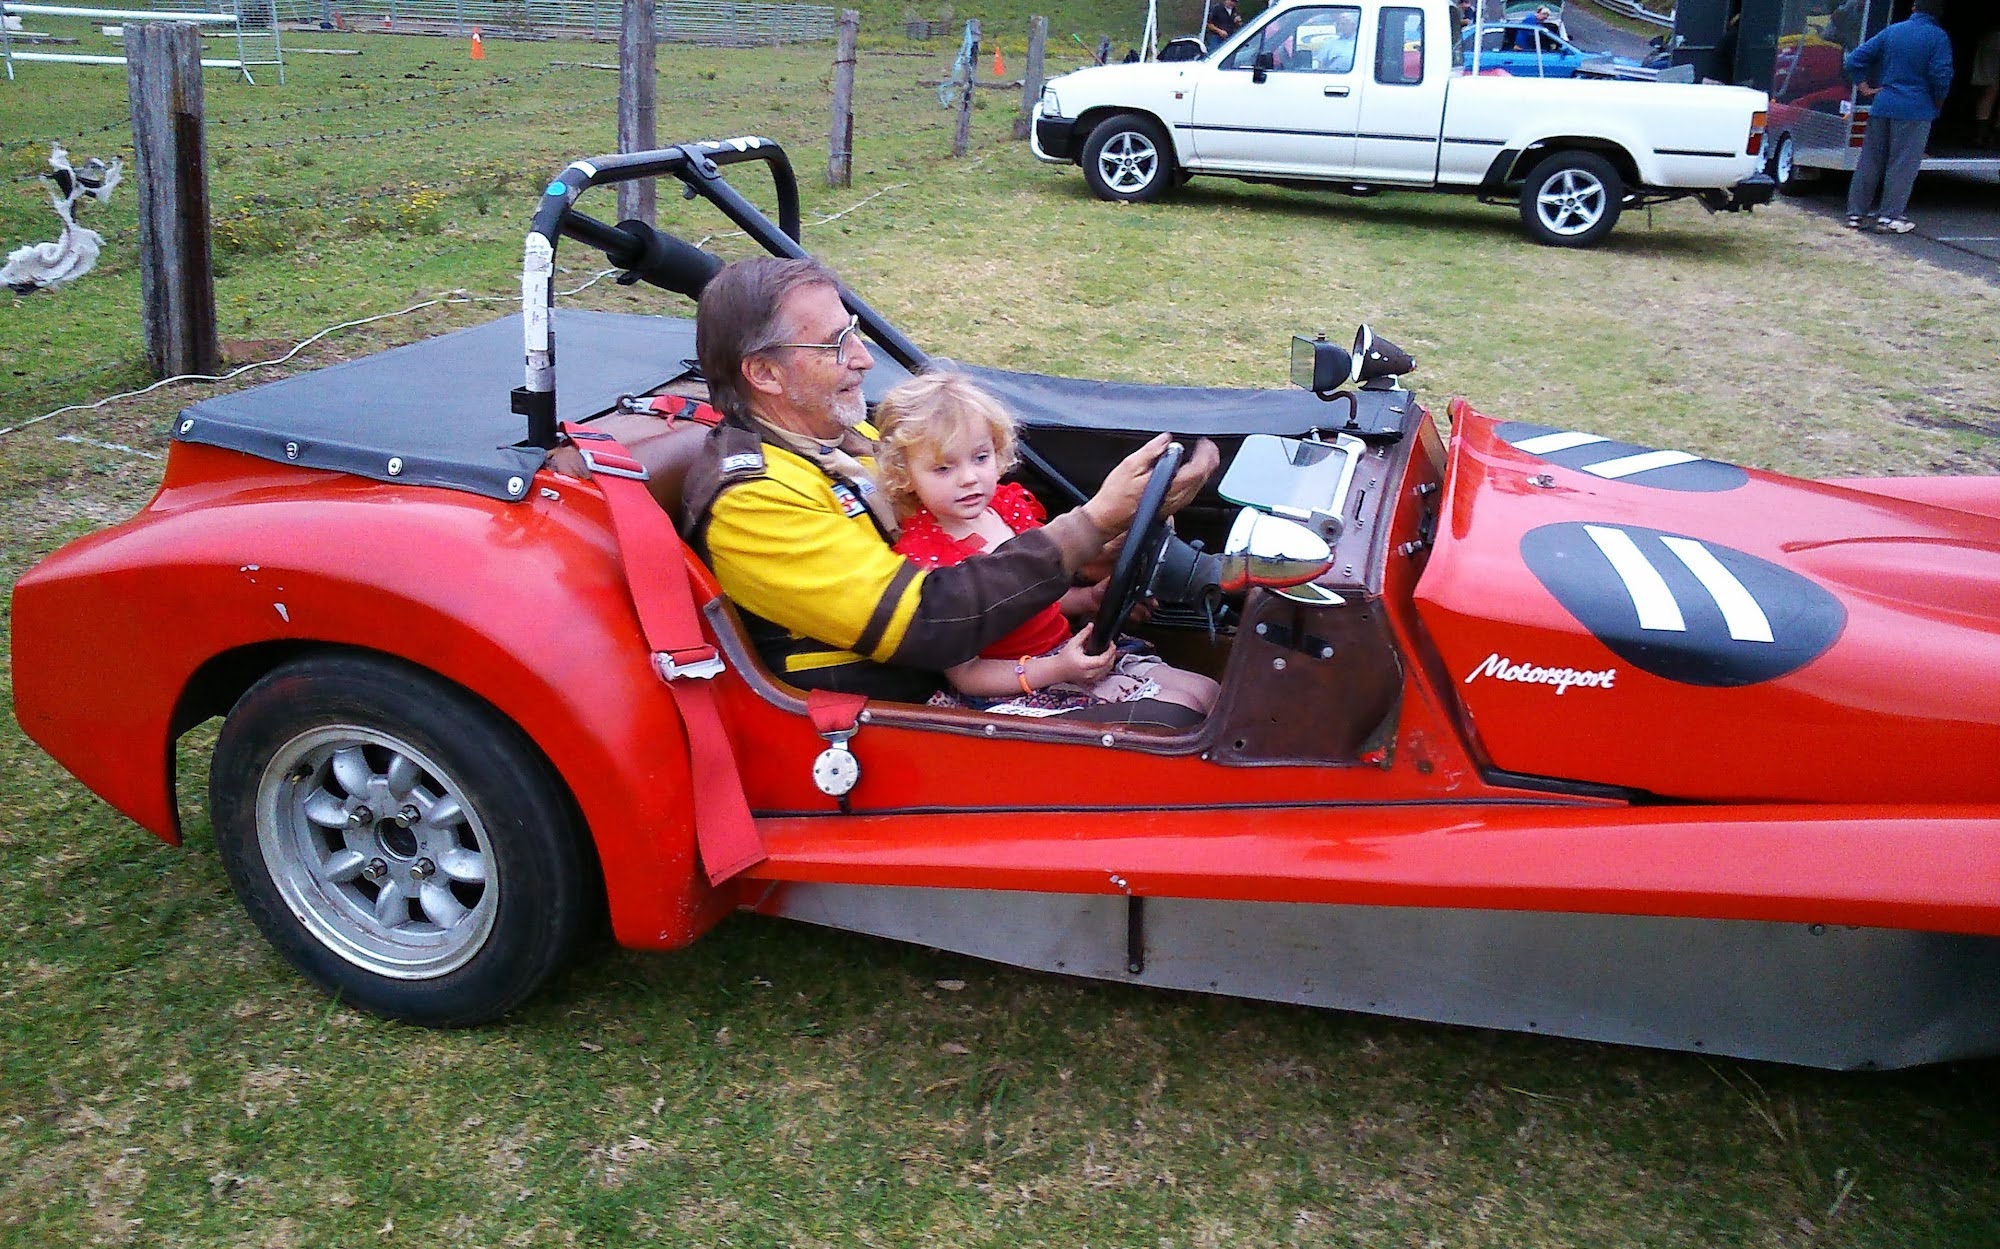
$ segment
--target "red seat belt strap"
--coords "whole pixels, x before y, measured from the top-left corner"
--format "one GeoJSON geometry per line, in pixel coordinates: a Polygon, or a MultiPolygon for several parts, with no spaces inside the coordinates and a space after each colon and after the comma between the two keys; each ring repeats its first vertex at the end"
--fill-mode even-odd
{"type": "Polygon", "coordinates": [[[856,728],[860,715],[869,700],[865,694],[814,689],[807,692],[808,713],[815,730],[821,737],[831,739],[834,734],[851,731],[856,728]]]}
{"type": "Polygon", "coordinates": [[[683,720],[690,753],[697,843],[709,882],[718,884],[766,858],[744,795],[733,749],[710,681],[725,665],[702,631],[678,533],[646,488],[646,469],[610,436],[564,421],[562,431],[575,446],[606,499],[631,597],[655,668],[670,690],[683,720]]]}

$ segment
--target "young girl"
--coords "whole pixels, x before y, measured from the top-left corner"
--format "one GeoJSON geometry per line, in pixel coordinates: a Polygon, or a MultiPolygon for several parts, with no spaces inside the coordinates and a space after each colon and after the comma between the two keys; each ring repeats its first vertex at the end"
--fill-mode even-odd
{"type": "MultiPolygon", "coordinates": [[[[873,418],[881,435],[877,464],[880,483],[905,517],[897,551],[923,567],[949,566],[996,548],[1047,519],[1038,501],[1023,486],[998,480],[1017,463],[1015,421],[1000,403],[962,374],[934,371],[901,383],[885,395],[873,418]]],[[[1072,635],[1069,617],[1093,615],[1103,595],[1102,585],[1074,590],[970,661],[946,671],[947,680],[967,703],[990,711],[1047,716],[1094,703],[1160,699],[1206,714],[1215,702],[1217,684],[1205,676],[1177,669],[1141,649],[1144,644],[1128,638],[1094,656],[1086,653],[1090,625],[1072,635]]]]}

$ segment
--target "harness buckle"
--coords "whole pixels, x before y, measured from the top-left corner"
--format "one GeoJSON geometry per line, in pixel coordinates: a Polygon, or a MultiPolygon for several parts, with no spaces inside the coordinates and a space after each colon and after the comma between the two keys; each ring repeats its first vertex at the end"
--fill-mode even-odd
{"type": "Polygon", "coordinates": [[[593,476],[598,474],[639,481],[648,481],[649,475],[643,464],[633,457],[615,452],[593,450],[587,442],[615,442],[611,435],[591,430],[571,430],[565,435],[593,476]]]}
{"type": "Polygon", "coordinates": [[[727,669],[721,655],[712,647],[705,646],[695,650],[680,652],[656,652],[653,657],[657,669],[664,680],[671,682],[682,678],[699,679],[711,679],[727,669]]]}

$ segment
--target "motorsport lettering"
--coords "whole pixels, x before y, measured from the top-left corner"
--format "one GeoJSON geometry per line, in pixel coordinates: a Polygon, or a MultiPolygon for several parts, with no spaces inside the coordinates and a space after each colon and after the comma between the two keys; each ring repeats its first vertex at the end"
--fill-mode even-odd
{"type": "Polygon", "coordinates": [[[1611,689],[1618,671],[1614,668],[1592,671],[1582,671],[1565,667],[1541,667],[1528,664],[1516,664],[1494,652],[1473,669],[1463,681],[1468,685],[1481,676],[1488,676],[1503,681],[1554,686],[1557,694],[1562,695],[1569,687],[1611,689]]]}

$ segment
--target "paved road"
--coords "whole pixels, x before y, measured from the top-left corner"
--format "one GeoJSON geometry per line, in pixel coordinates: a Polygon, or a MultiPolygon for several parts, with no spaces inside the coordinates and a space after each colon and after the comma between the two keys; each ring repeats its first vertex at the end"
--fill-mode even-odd
{"type": "Polygon", "coordinates": [[[1642,59],[1650,53],[1647,37],[1631,33],[1604,20],[1587,0],[1574,0],[1563,7],[1563,23],[1573,42],[1583,49],[1642,59]]]}
{"type": "MultiPolygon", "coordinates": [[[[2000,176],[1927,173],[1919,177],[1908,212],[1918,229],[1906,236],[1876,236],[1884,242],[1935,263],[2000,285],[2000,176]]],[[[1830,177],[1815,185],[1812,193],[1791,201],[1804,209],[1835,217],[1845,216],[1845,177],[1830,177]]]]}

